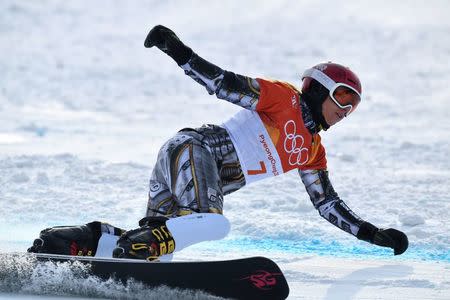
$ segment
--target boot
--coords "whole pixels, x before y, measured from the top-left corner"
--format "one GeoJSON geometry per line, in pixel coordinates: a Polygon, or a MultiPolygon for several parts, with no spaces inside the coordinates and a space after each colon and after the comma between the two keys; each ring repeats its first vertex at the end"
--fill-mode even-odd
{"type": "Polygon", "coordinates": [[[98,221],[94,221],[81,226],[57,226],[45,229],[40,232],[39,238],[34,240],[33,245],[26,251],[36,253],[43,253],[67,255],[78,256],[95,256],[99,240],[103,232],[118,235],[119,235],[126,231],[106,223],[102,223],[98,221]]]}
{"type": "Polygon", "coordinates": [[[162,217],[147,217],[139,221],[140,228],[128,231],[121,236],[117,242],[117,246],[113,251],[113,257],[118,258],[128,258],[137,259],[154,260],[163,255],[172,253],[175,249],[175,242],[170,232],[165,224],[168,218],[162,217]]]}

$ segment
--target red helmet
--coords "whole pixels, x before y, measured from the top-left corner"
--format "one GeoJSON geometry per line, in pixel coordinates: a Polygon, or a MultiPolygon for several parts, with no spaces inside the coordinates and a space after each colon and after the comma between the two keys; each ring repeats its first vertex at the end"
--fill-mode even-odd
{"type": "Polygon", "coordinates": [[[339,64],[328,62],[330,63],[321,63],[305,71],[302,76],[303,83],[302,87],[302,91],[305,92],[309,90],[312,80],[314,79],[327,89],[331,98],[340,108],[347,109],[347,115],[353,111],[360,102],[362,90],[360,81],[357,75],[349,69],[349,68],[339,64]],[[354,100],[348,103],[342,103],[336,99],[336,90],[340,87],[345,87],[356,93],[357,97],[354,97],[354,100]]]}

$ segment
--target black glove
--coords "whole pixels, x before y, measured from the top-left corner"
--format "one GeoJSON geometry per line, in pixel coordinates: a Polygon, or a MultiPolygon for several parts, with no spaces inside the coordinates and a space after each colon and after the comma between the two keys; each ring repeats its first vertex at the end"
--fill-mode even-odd
{"type": "Polygon", "coordinates": [[[394,249],[394,255],[399,255],[405,252],[408,247],[408,239],[406,235],[402,232],[398,230],[391,228],[386,229],[381,229],[375,234],[373,243],[380,246],[387,247],[394,249]]]}
{"type": "Polygon", "coordinates": [[[144,44],[145,47],[148,48],[155,46],[168,55],[174,59],[178,65],[182,65],[187,63],[191,57],[193,52],[192,49],[183,44],[177,36],[173,31],[166,27],[161,25],[157,25],[151,29],[146,38],[144,44]]]}
{"type": "Polygon", "coordinates": [[[384,229],[380,229],[368,222],[363,222],[357,235],[358,239],[364,240],[379,246],[392,248],[394,251],[394,255],[399,255],[405,252],[408,247],[408,239],[406,235],[402,232],[398,230],[392,228],[384,229]]]}

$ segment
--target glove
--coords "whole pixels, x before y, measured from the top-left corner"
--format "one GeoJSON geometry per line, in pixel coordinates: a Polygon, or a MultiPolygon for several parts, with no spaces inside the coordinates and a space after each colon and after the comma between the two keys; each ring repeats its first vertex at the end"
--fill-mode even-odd
{"type": "Polygon", "coordinates": [[[405,252],[408,247],[408,239],[406,235],[402,232],[398,230],[392,228],[384,229],[380,229],[368,222],[363,222],[361,225],[357,235],[358,239],[364,240],[379,246],[392,248],[394,251],[394,255],[399,255],[405,252]]]}
{"type": "Polygon", "coordinates": [[[394,249],[394,255],[399,255],[405,252],[408,247],[408,239],[406,235],[402,232],[398,230],[391,228],[386,229],[380,229],[375,234],[373,243],[380,246],[387,247],[394,249]]]}
{"type": "Polygon", "coordinates": [[[144,44],[145,48],[151,48],[155,46],[168,55],[174,59],[178,65],[182,65],[187,63],[191,57],[193,52],[192,49],[183,44],[181,41],[173,31],[166,27],[161,25],[157,25],[151,29],[146,38],[144,44]]]}

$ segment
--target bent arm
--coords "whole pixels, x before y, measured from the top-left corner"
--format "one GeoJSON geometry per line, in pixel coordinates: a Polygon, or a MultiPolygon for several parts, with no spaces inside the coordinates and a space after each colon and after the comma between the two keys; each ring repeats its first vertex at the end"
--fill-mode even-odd
{"type": "Polygon", "coordinates": [[[373,237],[378,228],[362,219],[357,215],[339,198],[330,181],[326,170],[299,170],[299,173],[314,206],[318,210],[320,215],[332,224],[345,231],[355,236],[359,239],[373,243],[373,237]]]}
{"type": "Polygon", "coordinates": [[[258,82],[256,79],[241,75],[228,71],[224,70],[200,57],[196,53],[192,53],[191,57],[187,63],[179,66],[185,71],[186,76],[187,75],[205,87],[210,95],[216,94],[217,98],[222,99],[250,110],[255,110],[258,102],[260,91],[258,82]]]}
{"type": "Polygon", "coordinates": [[[394,251],[394,255],[398,255],[405,252],[409,244],[407,236],[402,232],[393,228],[382,229],[378,228],[372,224],[363,220],[352,211],[338,196],[334,190],[328,177],[328,173],[325,169],[315,170],[299,170],[299,173],[313,204],[318,211],[320,215],[334,225],[360,239],[382,247],[391,247],[394,251]]]}

